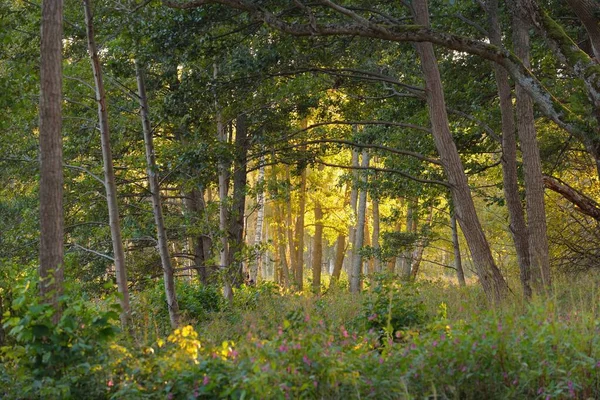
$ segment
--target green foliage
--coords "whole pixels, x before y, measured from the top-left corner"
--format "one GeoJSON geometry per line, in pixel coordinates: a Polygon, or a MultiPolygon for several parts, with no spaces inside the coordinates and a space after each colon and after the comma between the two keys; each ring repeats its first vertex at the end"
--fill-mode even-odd
{"type": "Polygon", "coordinates": [[[78,296],[68,295],[63,297],[61,303],[66,306],[59,321],[54,323],[54,311],[48,304],[40,303],[36,293],[36,284],[29,282],[19,289],[19,293],[13,302],[11,312],[6,312],[4,327],[8,333],[11,346],[2,347],[0,354],[2,365],[2,380],[6,383],[0,391],[0,395],[10,398],[102,398],[107,390],[104,383],[105,372],[103,366],[107,362],[106,353],[108,344],[118,331],[115,321],[119,319],[120,306],[116,304],[111,305],[108,310],[102,311],[83,300],[78,296]]]}
{"type": "Polygon", "coordinates": [[[365,295],[362,308],[363,317],[366,321],[367,328],[376,332],[381,336],[393,337],[398,332],[403,331],[423,325],[429,318],[424,304],[420,297],[418,286],[413,283],[399,283],[394,280],[394,276],[383,274],[376,275],[371,279],[369,291],[365,295]]]}

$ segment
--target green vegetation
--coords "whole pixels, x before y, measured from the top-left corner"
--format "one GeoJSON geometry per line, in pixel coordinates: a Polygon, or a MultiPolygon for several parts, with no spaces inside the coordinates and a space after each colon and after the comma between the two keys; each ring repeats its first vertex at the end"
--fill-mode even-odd
{"type": "MultiPolygon", "coordinates": [[[[68,305],[58,326],[49,325],[50,309],[31,302],[30,289],[22,288],[6,323],[10,336],[10,346],[2,347],[0,377],[2,398],[179,399],[208,398],[391,398],[396,399],[441,398],[482,399],[528,398],[533,399],[596,398],[600,395],[600,320],[598,313],[600,282],[584,278],[576,285],[556,284],[551,299],[537,299],[526,305],[518,297],[501,309],[489,310],[482,303],[484,296],[478,287],[459,289],[441,281],[402,285],[381,276],[370,289],[357,296],[333,289],[320,297],[283,294],[271,284],[242,288],[241,300],[232,306],[220,304],[220,294],[202,288],[180,305],[188,313],[189,323],[165,336],[160,332],[170,324],[166,313],[138,321],[131,340],[123,333],[115,334],[118,315],[113,311],[100,311],[115,300],[107,299],[101,304],[77,301],[73,291],[65,299],[68,305]],[[213,309],[210,313],[199,315],[193,310],[213,309]]],[[[151,295],[133,300],[136,307],[143,304],[146,313],[160,306],[158,299],[151,295]]]]}

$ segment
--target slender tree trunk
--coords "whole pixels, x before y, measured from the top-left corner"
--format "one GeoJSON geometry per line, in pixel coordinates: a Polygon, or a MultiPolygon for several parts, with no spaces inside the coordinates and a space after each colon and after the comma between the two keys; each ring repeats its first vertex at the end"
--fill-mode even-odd
{"type": "Polygon", "coordinates": [[[336,243],[336,256],[335,260],[334,267],[331,278],[331,284],[339,281],[342,269],[345,256],[346,248],[346,242],[345,244],[346,239],[345,235],[340,233],[337,238],[336,243]]]}
{"type": "Polygon", "coordinates": [[[315,223],[315,232],[313,244],[312,261],[312,266],[313,282],[312,280],[313,291],[316,295],[320,295],[321,281],[321,276],[323,252],[323,212],[320,201],[316,200],[315,205],[314,213],[315,223]]]}
{"type": "MultiPolygon", "coordinates": [[[[536,134],[532,100],[522,86],[516,85],[517,129],[521,144],[521,149],[523,156],[523,165],[525,184],[528,231],[528,238],[531,269],[531,276],[534,289],[540,294],[549,288],[551,284],[544,193],[544,187],[539,150],[536,134]]],[[[517,12],[514,16],[513,29],[513,41],[516,56],[520,58],[526,67],[530,67],[529,23],[519,17],[517,12]]],[[[517,0],[518,6],[521,0],[517,0]]]]}
{"type": "MultiPolygon", "coordinates": [[[[363,189],[359,191],[358,202],[357,222],[355,234],[355,246],[352,251],[353,253],[351,270],[350,275],[350,292],[354,293],[358,293],[361,289],[362,257],[359,250],[363,247],[364,237],[364,231],[367,195],[367,191],[363,189]]],[[[367,151],[363,149],[361,167],[364,168],[369,168],[369,155],[367,151]]],[[[363,172],[360,176],[361,181],[365,184],[367,179],[365,174],[363,172]]]]}
{"type": "Polygon", "coordinates": [[[452,238],[454,257],[454,262],[456,270],[457,276],[458,281],[460,286],[464,287],[466,284],[464,272],[462,264],[462,259],[460,250],[460,246],[458,234],[458,228],[454,211],[451,211],[451,216],[450,223],[451,221],[452,238]]]}
{"type": "MultiPolygon", "coordinates": [[[[418,204],[418,200],[409,199],[407,203],[406,226],[405,231],[407,234],[416,233],[417,227],[417,212],[416,207],[418,204]]],[[[412,248],[407,248],[404,252],[400,259],[400,266],[401,276],[402,280],[409,281],[411,277],[411,275],[413,260],[412,256],[413,254],[412,248]]]]}
{"type": "MultiPolygon", "coordinates": [[[[530,274],[530,263],[527,227],[519,193],[517,169],[517,148],[513,106],[510,82],[506,70],[495,63],[494,68],[499,99],[502,123],[502,152],[503,186],[510,222],[509,226],[515,247],[520,271],[520,278],[523,292],[526,298],[531,297],[530,274]]],[[[497,0],[488,0],[487,5],[490,26],[489,33],[491,43],[499,47],[503,46],[501,38],[501,31],[498,19],[498,7],[497,0]]]]}
{"type": "MultiPolygon", "coordinates": [[[[220,241],[221,242],[219,260],[219,268],[223,273],[223,295],[229,302],[233,302],[233,289],[228,266],[229,256],[228,223],[228,212],[227,208],[228,190],[229,179],[228,178],[229,170],[227,161],[222,157],[218,162],[218,179],[219,201],[219,219],[220,241]]],[[[215,112],[217,127],[217,139],[221,146],[226,146],[228,142],[227,130],[224,124],[221,109],[218,101],[217,92],[214,93],[215,103],[215,112]]],[[[216,82],[218,75],[218,68],[217,63],[213,63],[213,78],[216,82]]]]}
{"type": "Polygon", "coordinates": [[[62,51],[63,29],[63,0],[42,0],[40,86],[39,119],[40,164],[40,187],[39,191],[40,207],[40,250],[39,257],[40,295],[45,302],[52,305],[55,312],[53,318],[56,323],[60,320],[61,314],[59,299],[63,292],[64,272],[63,268],[64,248],[63,185],[62,125],[62,51]]]}
{"type": "MultiPolygon", "coordinates": [[[[262,239],[264,215],[264,189],[263,189],[265,173],[264,160],[264,156],[261,160],[261,165],[258,176],[257,185],[258,188],[257,193],[257,213],[256,226],[253,244],[257,246],[261,243],[262,239]]],[[[252,263],[250,269],[250,282],[257,282],[261,262],[260,251],[255,253],[255,259],[252,263]]]]}
{"type": "Polygon", "coordinates": [[[292,280],[289,281],[289,285],[295,282],[295,274],[297,262],[296,258],[297,256],[297,246],[296,241],[294,237],[294,227],[292,222],[293,218],[292,209],[292,202],[293,198],[291,188],[291,179],[289,165],[286,169],[286,186],[288,189],[286,207],[286,224],[287,228],[286,230],[288,247],[289,257],[289,269],[291,276],[292,280]]]}
{"type": "Polygon", "coordinates": [[[160,189],[155,158],[155,154],[153,142],[153,133],[150,122],[143,67],[136,59],[135,63],[140,109],[144,138],[146,154],[147,172],[157,233],[159,254],[160,254],[163,273],[165,292],[171,324],[174,329],[179,325],[179,308],[176,293],[173,268],[168,246],[168,240],[164,223],[160,193],[160,189]]]}
{"type": "Polygon", "coordinates": [[[242,114],[236,120],[235,150],[233,180],[233,192],[231,212],[229,216],[229,233],[230,245],[228,257],[228,262],[229,268],[235,267],[231,277],[234,285],[238,286],[245,280],[242,271],[243,267],[243,263],[241,255],[244,247],[244,222],[246,198],[247,172],[247,155],[250,144],[248,136],[246,116],[242,114]]]}
{"type": "Polygon", "coordinates": [[[120,294],[121,316],[122,327],[127,328],[130,323],[130,306],[124,250],[121,231],[117,195],[111,148],[107,106],[101,66],[96,46],[90,0],[83,0],[88,47],[94,78],[96,99],[97,103],[104,172],[104,183],[106,194],[115,267],[117,286],[120,294]]]}
{"type": "Polygon", "coordinates": [[[376,255],[373,260],[374,266],[374,272],[378,273],[382,272],[381,263],[379,252],[380,246],[379,242],[380,230],[379,200],[376,196],[372,200],[372,214],[373,222],[372,243],[372,247],[374,248],[376,255]]]}
{"type": "MultiPolygon", "coordinates": [[[[352,177],[350,197],[350,210],[352,218],[352,222],[349,228],[348,240],[349,242],[346,258],[350,264],[348,271],[351,270],[353,261],[355,244],[356,226],[356,220],[358,197],[357,183],[358,179],[358,169],[353,169],[351,173],[352,177]]],[[[351,164],[353,168],[359,167],[359,153],[357,149],[353,148],[352,151],[352,159],[351,164]]]]}
{"type": "MultiPolygon", "coordinates": [[[[427,231],[431,229],[433,218],[433,207],[431,206],[429,210],[429,215],[425,227],[421,229],[421,234],[416,247],[413,252],[411,272],[411,280],[415,281],[417,277],[422,259],[423,254],[424,250],[428,243],[428,238],[424,234],[424,230],[427,231]]],[[[415,226],[413,231],[417,232],[417,227],[415,226]]]]}
{"type": "MultiPolygon", "coordinates": [[[[491,302],[500,303],[508,293],[508,287],[492,256],[490,248],[477,215],[464,169],[450,131],[441,79],[432,43],[415,43],[420,59],[425,81],[428,105],[432,127],[433,138],[450,185],[457,214],[457,218],[462,228],[473,257],[478,276],[484,291],[491,302]]],[[[414,0],[412,4],[415,16],[415,23],[429,27],[429,14],[426,0],[414,0]]]]}
{"type": "Polygon", "coordinates": [[[299,208],[296,226],[296,238],[295,240],[297,244],[295,278],[297,289],[301,291],[303,288],[304,255],[304,232],[306,205],[306,195],[307,173],[306,167],[302,172],[300,178],[301,180],[299,196],[299,208]]]}

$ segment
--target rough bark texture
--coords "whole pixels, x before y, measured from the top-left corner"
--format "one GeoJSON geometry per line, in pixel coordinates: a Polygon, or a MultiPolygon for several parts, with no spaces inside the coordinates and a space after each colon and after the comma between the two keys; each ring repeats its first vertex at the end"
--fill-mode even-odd
{"type": "MultiPolygon", "coordinates": [[[[424,75],[426,91],[434,141],[450,185],[458,219],[461,226],[472,255],[479,280],[488,299],[494,303],[500,303],[508,293],[508,287],[494,261],[486,238],[477,215],[462,163],[451,134],[449,127],[441,79],[432,43],[417,43],[416,47],[421,61],[421,67],[424,75]]],[[[426,0],[414,0],[413,7],[416,23],[425,26],[429,26],[429,14],[426,0]]]]}
{"type": "Polygon", "coordinates": [[[314,215],[315,221],[315,233],[313,241],[312,270],[312,279],[313,293],[318,295],[320,294],[323,251],[323,212],[320,201],[319,203],[318,199],[315,203],[314,215]]]}
{"type": "MultiPolygon", "coordinates": [[[[517,129],[521,145],[525,185],[528,232],[528,238],[531,272],[532,287],[538,292],[542,292],[550,287],[551,283],[545,207],[544,194],[544,187],[539,150],[536,134],[533,104],[529,95],[518,83],[516,89],[517,129]]],[[[522,61],[525,66],[530,66],[529,24],[520,18],[519,14],[515,14],[513,22],[513,42],[515,53],[522,61]]],[[[517,0],[518,7],[522,7],[521,0],[517,0]]]]}
{"type": "MultiPolygon", "coordinates": [[[[358,197],[358,201],[357,220],[354,245],[353,250],[352,264],[350,274],[350,292],[355,293],[359,292],[361,289],[362,257],[359,250],[363,247],[364,235],[364,230],[366,213],[367,191],[363,189],[360,189],[358,197]]],[[[369,168],[369,153],[363,149],[361,167],[364,168],[369,168]]],[[[360,173],[360,178],[361,182],[366,183],[366,175],[360,173]]]]}
{"type": "Polygon", "coordinates": [[[165,292],[171,325],[175,329],[179,324],[179,307],[176,295],[174,277],[174,273],[168,246],[168,240],[165,227],[160,196],[160,189],[157,171],[153,141],[153,133],[150,122],[143,67],[136,59],[135,64],[140,108],[146,155],[147,172],[157,233],[158,247],[162,266],[165,292]]]}
{"type": "Polygon", "coordinates": [[[241,255],[244,245],[244,222],[246,198],[247,172],[247,155],[250,144],[248,137],[247,123],[245,115],[241,115],[236,119],[235,150],[233,180],[233,191],[231,211],[229,214],[228,229],[228,234],[230,242],[227,266],[228,264],[231,275],[231,280],[236,287],[245,281],[242,272],[243,264],[241,255]]]}
{"type": "MultiPolygon", "coordinates": [[[[502,156],[501,163],[503,171],[503,189],[510,221],[509,227],[515,246],[520,272],[520,279],[523,292],[526,298],[531,297],[529,248],[526,222],[519,192],[517,169],[517,152],[516,133],[511,88],[506,70],[495,63],[494,68],[500,105],[502,132],[502,156]]],[[[498,19],[498,7],[497,0],[487,0],[487,10],[489,18],[489,34],[491,43],[499,47],[503,46],[501,38],[501,31],[498,19]]]]}
{"type": "Polygon", "coordinates": [[[571,8],[582,22],[589,36],[595,58],[600,62],[600,18],[599,20],[600,12],[600,5],[597,1],[591,0],[566,0],[571,8]]]}
{"type": "MultiPolygon", "coordinates": [[[[264,160],[264,156],[261,160],[261,166],[259,169],[257,184],[258,188],[257,195],[257,215],[254,239],[253,242],[253,246],[258,246],[262,240],[264,215],[264,189],[263,189],[265,173],[264,160]]],[[[249,278],[251,282],[258,282],[259,273],[261,266],[261,261],[260,252],[255,252],[255,259],[252,263],[249,270],[250,274],[249,278]]]]}
{"type": "Polygon", "coordinates": [[[460,246],[458,234],[458,228],[455,214],[452,210],[451,215],[451,220],[452,240],[454,256],[454,263],[457,275],[457,278],[460,286],[466,286],[465,276],[462,264],[462,259],[460,250],[460,246]]]}
{"type": "Polygon", "coordinates": [[[62,48],[63,26],[63,0],[42,0],[40,88],[39,119],[40,163],[40,249],[39,258],[40,294],[44,301],[52,305],[55,311],[54,319],[55,323],[60,319],[61,313],[59,299],[63,291],[64,226],[63,205],[62,138],[62,48]]]}
{"type": "Polygon", "coordinates": [[[101,66],[95,41],[94,28],[90,0],[83,0],[88,47],[94,78],[96,99],[97,103],[103,162],[104,178],[104,183],[106,194],[113,251],[117,285],[120,295],[120,303],[122,310],[120,317],[123,328],[127,328],[130,323],[130,303],[124,249],[121,232],[117,193],[110,140],[110,132],[106,99],[101,66]]]}

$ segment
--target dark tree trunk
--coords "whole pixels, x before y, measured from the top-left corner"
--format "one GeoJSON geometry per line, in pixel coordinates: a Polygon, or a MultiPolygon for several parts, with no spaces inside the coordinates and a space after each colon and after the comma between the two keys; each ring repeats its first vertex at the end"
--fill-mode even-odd
{"type": "Polygon", "coordinates": [[[452,240],[454,256],[454,262],[458,281],[460,286],[466,286],[466,282],[463,268],[462,263],[462,259],[460,250],[460,246],[458,234],[458,228],[454,211],[452,209],[451,214],[451,220],[452,240]]]}

